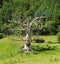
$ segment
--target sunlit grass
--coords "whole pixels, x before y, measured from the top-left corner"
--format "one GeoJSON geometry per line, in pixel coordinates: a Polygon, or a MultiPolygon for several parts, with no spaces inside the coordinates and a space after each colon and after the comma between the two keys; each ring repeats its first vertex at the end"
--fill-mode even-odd
{"type": "MultiPolygon", "coordinates": [[[[19,37],[16,36],[14,37],[14,36],[11,36],[10,38],[4,38],[0,40],[0,64],[60,64],[60,44],[46,44],[46,43],[43,43],[43,44],[34,43],[32,42],[32,46],[36,46],[36,49],[38,49],[38,47],[42,48],[42,49],[39,49],[39,52],[38,53],[34,52],[30,54],[20,53],[19,51],[21,51],[21,46],[23,46],[25,44],[25,42],[21,40],[19,41],[18,39],[20,39],[19,37]],[[51,46],[50,47],[54,47],[55,45],[56,49],[49,50],[47,47],[51,46]],[[15,40],[12,40],[11,38],[15,39],[15,40]],[[45,49],[44,51],[43,49],[45,49]],[[16,39],[17,39],[17,40],[16,39]],[[17,40],[18,40],[18,41],[17,40]],[[45,48],[46,48],[46,49],[45,48]]],[[[39,36],[39,39],[40,37],[46,40],[46,41],[53,41],[53,42],[56,42],[57,41],[57,38],[56,38],[57,36],[39,36]]],[[[32,38],[35,38],[36,36],[33,36],[32,38]]]]}

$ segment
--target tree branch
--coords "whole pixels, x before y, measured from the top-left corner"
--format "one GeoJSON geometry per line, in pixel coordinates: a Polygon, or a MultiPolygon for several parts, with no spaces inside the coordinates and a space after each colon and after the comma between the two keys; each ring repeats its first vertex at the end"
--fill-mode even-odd
{"type": "Polygon", "coordinates": [[[33,22],[40,19],[40,17],[36,17],[35,20],[34,18],[30,24],[31,27],[33,23],[35,24],[37,23],[33,22]]]}
{"type": "Polygon", "coordinates": [[[26,28],[24,29],[10,29],[13,30],[26,30],[26,28]]]}

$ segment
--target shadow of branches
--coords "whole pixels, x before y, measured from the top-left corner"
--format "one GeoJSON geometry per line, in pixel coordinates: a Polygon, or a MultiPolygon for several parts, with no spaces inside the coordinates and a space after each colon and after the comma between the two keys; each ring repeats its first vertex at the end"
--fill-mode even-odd
{"type": "Polygon", "coordinates": [[[45,51],[55,50],[56,48],[56,46],[52,46],[48,45],[41,46],[37,45],[38,46],[32,46],[33,52],[34,53],[38,54],[39,53],[45,51]]]}

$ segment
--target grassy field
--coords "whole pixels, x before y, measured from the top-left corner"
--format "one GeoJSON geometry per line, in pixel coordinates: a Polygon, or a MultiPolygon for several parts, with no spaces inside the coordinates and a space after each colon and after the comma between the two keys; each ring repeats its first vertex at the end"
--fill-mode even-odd
{"type": "MultiPolygon", "coordinates": [[[[38,36],[37,37],[41,38],[43,38],[45,40],[45,44],[44,42],[43,45],[41,42],[40,44],[32,42],[32,47],[36,50],[32,52],[34,53],[29,54],[23,53],[21,51],[21,46],[25,44],[25,42],[21,40],[20,41],[15,39],[21,39],[18,37],[11,36],[11,38],[6,38],[8,37],[1,39],[0,40],[0,64],[60,64],[60,44],[57,43],[57,36],[38,36]],[[53,44],[47,43],[46,42],[48,42],[48,41],[55,42],[53,44]],[[11,39],[12,38],[14,39],[11,39]]],[[[32,38],[35,38],[37,36],[33,36],[32,38]]]]}

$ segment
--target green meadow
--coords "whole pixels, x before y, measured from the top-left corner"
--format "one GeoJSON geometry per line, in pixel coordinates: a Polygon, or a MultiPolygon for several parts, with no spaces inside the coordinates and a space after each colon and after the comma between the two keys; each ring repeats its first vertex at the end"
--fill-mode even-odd
{"type": "Polygon", "coordinates": [[[60,64],[60,0],[0,0],[0,64],[60,64]],[[30,46],[31,44],[31,48],[30,46]]]}
{"type": "Polygon", "coordinates": [[[22,46],[26,43],[22,40],[20,40],[22,39],[16,36],[11,36],[9,37],[5,37],[7,38],[0,39],[0,64],[60,64],[60,45],[57,41],[57,36],[33,36],[32,39],[34,39],[36,37],[42,38],[46,41],[43,43],[35,43],[33,40],[32,43],[32,48],[34,49],[32,53],[30,54],[23,53],[21,49],[22,49],[22,46]],[[48,41],[51,41],[53,43],[48,43],[48,41]]]}

